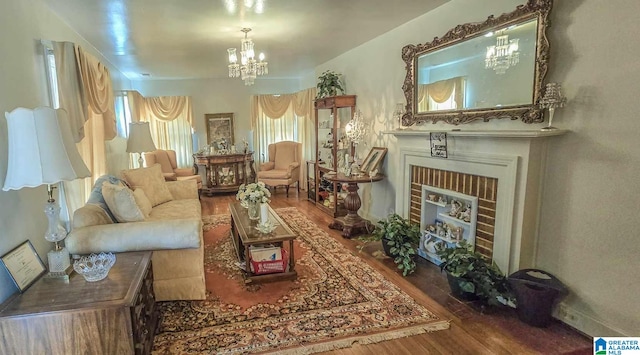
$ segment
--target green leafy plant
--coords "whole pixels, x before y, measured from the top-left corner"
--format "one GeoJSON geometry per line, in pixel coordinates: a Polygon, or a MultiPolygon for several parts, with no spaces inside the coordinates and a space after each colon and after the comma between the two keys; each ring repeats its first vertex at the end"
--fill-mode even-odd
{"type": "Polygon", "coordinates": [[[321,74],[318,78],[319,81],[317,85],[317,98],[322,98],[330,96],[336,96],[338,93],[338,89],[343,95],[345,92],[344,85],[341,79],[341,75],[333,71],[327,70],[321,74]]]}
{"type": "Polygon", "coordinates": [[[393,258],[396,265],[402,272],[404,276],[414,272],[416,267],[414,256],[416,253],[416,248],[420,239],[420,230],[419,225],[410,223],[408,220],[394,213],[389,215],[386,219],[378,222],[372,234],[374,240],[381,240],[384,245],[388,246],[388,254],[393,258]]]}
{"type": "Polygon", "coordinates": [[[513,303],[515,299],[506,278],[495,263],[490,263],[480,254],[472,250],[472,246],[465,240],[463,240],[454,246],[446,247],[439,245],[437,246],[436,253],[442,261],[440,265],[441,271],[445,271],[457,279],[458,285],[462,291],[474,294],[481,300],[491,305],[497,305],[501,303],[513,303]]]}

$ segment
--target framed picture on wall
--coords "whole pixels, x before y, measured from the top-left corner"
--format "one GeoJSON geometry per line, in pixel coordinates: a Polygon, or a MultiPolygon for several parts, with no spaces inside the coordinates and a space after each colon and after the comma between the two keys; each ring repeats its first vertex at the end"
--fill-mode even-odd
{"type": "Polygon", "coordinates": [[[381,163],[387,152],[387,148],[381,147],[373,147],[370,151],[365,159],[364,159],[360,169],[363,172],[368,173],[373,170],[378,169],[381,163]]]}
{"type": "Polygon", "coordinates": [[[214,114],[205,114],[205,120],[207,132],[207,144],[219,144],[224,139],[229,147],[234,144],[234,128],[233,113],[216,113],[214,114]]]}

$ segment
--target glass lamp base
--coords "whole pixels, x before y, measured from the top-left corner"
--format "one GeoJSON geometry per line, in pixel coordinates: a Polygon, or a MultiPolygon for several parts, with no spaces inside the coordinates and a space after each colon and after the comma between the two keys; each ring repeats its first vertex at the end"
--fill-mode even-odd
{"type": "Polygon", "coordinates": [[[66,247],[64,247],[58,250],[53,250],[49,251],[47,255],[49,266],[49,272],[46,277],[53,278],[61,278],[68,279],[70,274],[73,270],[70,263],[70,255],[66,247]]]}

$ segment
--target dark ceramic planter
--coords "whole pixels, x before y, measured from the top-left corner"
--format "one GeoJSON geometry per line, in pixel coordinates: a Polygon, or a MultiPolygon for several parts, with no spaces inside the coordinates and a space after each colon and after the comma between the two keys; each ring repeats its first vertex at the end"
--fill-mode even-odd
{"type": "Polygon", "coordinates": [[[448,272],[446,272],[448,282],[453,296],[461,300],[468,301],[473,301],[478,300],[478,296],[473,293],[464,291],[460,286],[459,282],[462,278],[457,277],[453,276],[448,272]]]}
{"type": "Polygon", "coordinates": [[[387,244],[387,241],[384,237],[381,241],[383,249],[383,250],[387,256],[391,257],[395,257],[391,254],[390,250],[391,248],[392,247],[387,244]]]}

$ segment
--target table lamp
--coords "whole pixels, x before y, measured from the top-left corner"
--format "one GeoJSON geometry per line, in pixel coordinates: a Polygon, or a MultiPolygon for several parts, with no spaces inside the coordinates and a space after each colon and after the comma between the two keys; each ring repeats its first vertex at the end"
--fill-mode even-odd
{"type": "Polygon", "coordinates": [[[148,152],[155,151],[156,148],[152,139],[150,131],[150,127],[148,122],[131,122],[129,125],[129,137],[127,141],[127,145],[126,152],[133,153],[139,153],[139,167],[143,167],[143,163],[142,152],[148,152]]]}
{"type": "Polygon", "coordinates": [[[40,107],[35,109],[18,108],[10,112],[5,113],[8,129],[8,166],[3,191],[16,190],[26,187],[37,187],[47,183],[48,198],[44,211],[48,219],[48,227],[44,236],[46,240],[54,243],[54,249],[48,252],[49,277],[66,277],[71,273],[70,257],[69,252],[61,243],[68,233],[59,223],[60,209],[53,196],[54,185],[62,181],[68,181],[91,176],[90,171],[84,163],[74,143],[67,112],[62,109],[55,110],[48,107],[40,107]]]}

